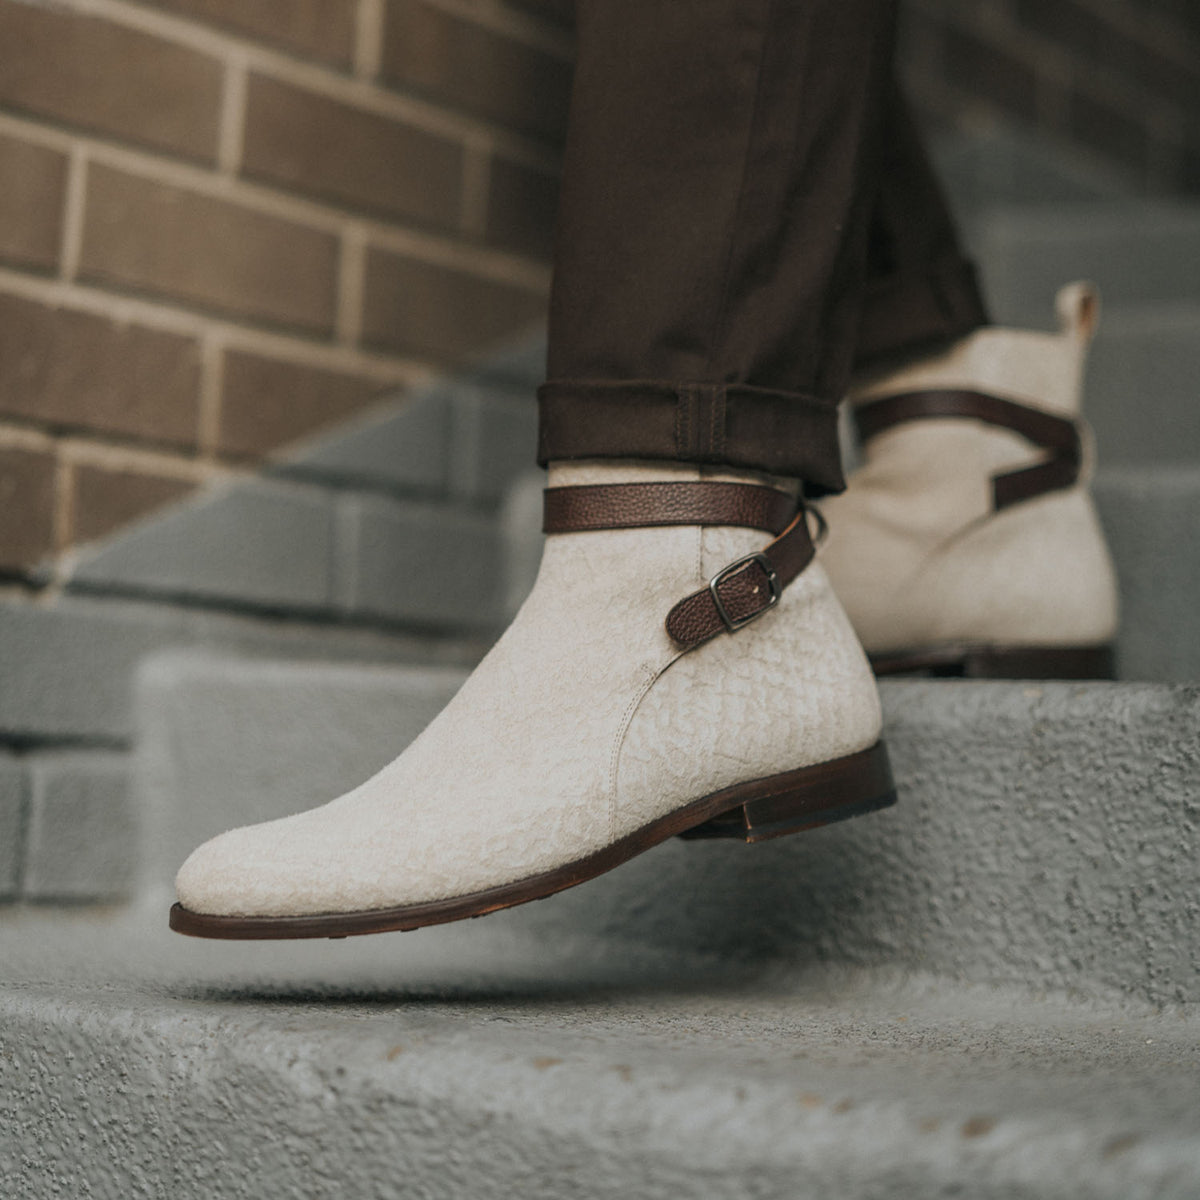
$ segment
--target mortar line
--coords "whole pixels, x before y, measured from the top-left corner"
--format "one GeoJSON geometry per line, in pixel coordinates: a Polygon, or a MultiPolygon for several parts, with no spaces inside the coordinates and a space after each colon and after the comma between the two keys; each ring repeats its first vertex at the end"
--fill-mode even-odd
{"type": "Polygon", "coordinates": [[[361,341],[366,273],[366,255],[367,235],[362,225],[348,225],[342,232],[338,265],[336,337],[342,345],[355,346],[361,341]]]}
{"type": "Polygon", "coordinates": [[[35,452],[54,452],[58,439],[45,431],[44,425],[30,427],[13,422],[11,418],[0,419],[0,446],[7,448],[23,449],[35,452]]]}
{"type": "Polygon", "coordinates": [[[218,169],[226,175],[236,176],[240,169],[243,155],[247,90],[247,67],[244,56],[239,54],[226,63],[222,85],[218,140],[218,169]]]}
{"type": "Polygon", "coordinates": [[[73,465],[94,465],[111,469],[132,469],[146,473],[164,474],[183,479],[205,478],[209,467],[199,463],[193,451],[157,442],[146,442],[106,430],[94,430],[76,426],[53,426],[55,432],[48,432],[46,422],[34,423],[35,418],[0,417],[0,448],[16,448],[42,453],[57,453],[73,465]]]}
{"type": "Polygon", "coordinates": [[[74,279],[78,272],[82,249],[86,204],[88,157],[85,145],[77,141],[70,148],[62,217],[62,238],[59,275],[61,279],[69,281],[74,279]]]}
{"type": "Polygon", "coordinates": [[[176,453],[108,443],[85,435],[74,434],[62,437],[61,446],[64,459],[74,467],[89,466],[110,470],[155,475],[193,483],[200,482],[226,470],[222,464],[204,462],[182,450],[176,453]]]}
{"type": "MultiPolygon", "coordinates": [[[[210,170],[97,140],[80,138],[74,143],[85,148],[89,163],[114,168],[133,176],[238,205],[250,211],[308,226],[312,229],[336,236],[352,221],[366,230],[374,244],[421,260],[537,292],[549,292],[549,269],[544,263],[507,252],[462,242],[452,233],[440,233],[395,225],[321,204],[315,201],[239,177],[216,174],[210,170]]],[[[0,132],[16,131],[20,136],[35,125],[27,120],[0,114],[0,132]]]]}
{"type": "Polygon", "coordinates": [[[56,455],[55,470],[55,504],[53,516],[53,547],[55,555],[61,554],[71,543],[74,529],[74,514],[76,493],[74,464],[61,452],[56,455]]]}
{"type": "Polygon", "coordinates": [[[373,80],[377,78],[381,69],[383,42],[384,10],[384,0],[358,0],[356,15],[354,55],[354,72],[357,77],[364,80],[373,80]]]}
{"type": "Polygon", "coordinates": [[[366,350],[313,341],[241,325],[217,317],[203,315],[164,301],[154,301],[107,291],[90,285],[25,274],[0,265],[0,292],[56,307],[61,307],[113,321],[135,323],[145,328],[199,339],[213,331],[221,334],[230,346],[293,362],[366,375],[384,381],[423,383],[443,373],[431,363],[366,350]]]}
{"type": "Polygon", "coordinates": [[[544,142],[483,119],[466,115],[422,98],[385,87],[330,66],[299,58],[234,32],[204,27],[182,17],[127,0],[56,0],[60,4],[163,39],[190,50],[199,51],[226,63],[234,55],[242,56],[246,68],[356,106],[398,119],[455,140],[481,130],[504,142],[508,152],[517,158],[557,162],[557,154],[544,142]]]}
{"type": "Polygon", "coordinates": [[[201,375],[197,411],[196,447],[198,460],[211,464],[216,456],[220,438],[221,410],[224,379],[224,344],[218,332],[210,330],[201,338],[201,375]]]}

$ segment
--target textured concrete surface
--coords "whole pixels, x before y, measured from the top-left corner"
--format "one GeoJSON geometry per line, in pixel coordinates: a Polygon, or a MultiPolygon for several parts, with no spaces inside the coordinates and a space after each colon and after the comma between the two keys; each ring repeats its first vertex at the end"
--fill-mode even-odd
{"type": "Polygon", "coordinates": [[[1052,298],[1064,281],[1090,277],[1098,283],[1110,307],[1196,300],[1195,262],[1200,261],[1200,210],[1187,206],[1119,201],[1107,205],[1002,207],[972,218],[968,224],[969,241],[983,268],[986,291],[995,319],[1002,323],[1049,323],[1052,313],[1052,298]]]}
{"type": "Polygon", "coordinates": [[[74,555],[66,569],[71,589],[186,599],[312,615],[347,615],[370,622],[398,622],[470,629],[495,628],[504,611],[504,569],[499,507],[512,482],[532,463],[536,444],[536,411],[531,394],[516,392],[514,383],[474,383],[449,380],[398,398],[333,434],[298,447],[270,468],[275,479],[242,479],[222,483],[74,555]]]}
{"type": "Polygon", "coordinates": [[[913,682],[885,686],[886,739],[892,751],[901,802],[886,813],[762,846],[705,846],[673,845],[633,863],[625,881],[609,875],[586,908],[581,893],[571,898],[580,916],[664,945],[686,943],[716,955],[783,959],[801,971],[814,962],[913,966],[961,978],[1088,990],[1107,988],[1160,1003],[1200,999],[1200,861],[1197,826],[1200,809],[1200,694],[1196,689],[1130,685],[1046,685],[913,682]]]}
{"type": "Polygon", "coordinates": [[[647,967],[612,958],[581,961],[555,944],[491,947],[483,920],[466,942],[449,930],[299,946],[224,946],[168,938],[159,913],[124,922],[26,913],[0,921],[0,949],[9,967],[0,990],[0,1193],[28,1200],[54,1196],[246,1197],[591,1197],[920,1198],[939,1196],[1185,1200],[1200,1192],[1200,1028],[1188,1013],[966,985],[930,978],[824,967],[789,981],[665,960],[647,967]]]}
{"type": "MultiPolygon", "coordinates": [[[[0,747],[9,742],[31,752],[18,762],[38,762],[72,746],[83,752],[106,747],[126,757],[135,732],[134,675],[142,661],[175,649],[219,651],[250,663],[266,655],[286,657],[300,668],[311,662],[452,664],[452,674],[477,660],[486,645],[482,640],[385,635],[373,631],[295,621],[259,619],[105,598],[68,597],[51,606],[18,602],[0,605],[0,747]]],[[[126,833],[135,805],[127,789],[119,798],[117,777],[109,773],[73,791],[75,802],[49,807],[39,819],[40,849],[28,839],[23,815],[27,804],[12,782],[13,760],[0,749],[0,898],[8,899],[24,874],[30,896],[78,900],[108,897],[127,890],[139,860],[126,833]],[[27,855],[37,853],[40,866],[24,871],[27,855]],[[90,816],[85,807],[94,799],[97,810],[90,816]]]]}
{"type": "Polygon", "coordinates": [[[537,444],[537,409],[532,390],[510,393],[494,387],[465,393],[458,398],[454,441],[452,449],[452,490],[457,494],[485,502],[494,502],[503,498],[513,483],[535,463],[537,444]]]}
{"type": "Polygon", "coordinates": [[[430,503],[398,501],[382,496],[364,495],[342,499],[339,527],[343,555],[341,604],[353,613],[427,627],[494,630],[500,622],[503,584],[502,545],[495,516],[430,503]]]}
{"type": "Polygon", "coordinates": [[[23,762],[0,751],[0,899],[9,899],[17,893],[20,880],[19,872],[23,858],[23,833],[25,822],[27,787],[27,777],[23,762]]]}
{"type": "Polygon", "coordinates": [[[1195,534],[1200,525],[1200,456],[1192,466],[1132,467],[1102,471],[1095,484],[1096,500],[1117,566],[1122,605],[1118,665],[1122,678],[1188,681],[1200,679],[1200,571],[1200,543],[1195,534]]]}
{"type": "Polygon", "coordinates": [[[333,521],[331,501],[323,490],[281,482],[250,479],[218,483],[162,513],[153,516],[77,554],[68,570],[74,586],[185,597],[226,598],[239,602],[298,610],[321,610],[330,604],[333,521]]]}
{"type": "Polygon", "coordinates": [[[500,525],[504,548],[504,610],[507,617],[513,616],[531,590],[536,579],[543,551],[545,538],[541,531],[543,512],[543,492],[546,485],[546,472],[537,468],[528,468],[513,481],[501,511],[500,525]]]}
{"type": "Polygon", "coordinates": [[[151,874],[168,883],[185,856],[203,840],[234,826],[281,816],[329,799],[347,779],[367,778],[417,735],[458,689],[466,673],[456,668],[379,668],[333,664],[259,663],[183,654],[148,660],[140,677],[139,702],[141,715],[140,788],[146,852],[151,874]]]}
{"type": "Polygon", "coordinates": [[[89,900],[125,897],[134,891],[137,856],[138,817],[130,787],[128,755],[113,752],[87,751],[31,755],[28,760],[30,779],[29,818],[22,895],[37,900],[89,900]]]}
{"type": "Polygon", "coordinates": [[[930,147],[940,179],[950,196],[955,212],[966,215],[1000,205],[1084,204],[1095,201],[1111,201],[1130,197],[1128,181],[1102,164],[1086,161],[1076,153],[1064,153],[1062,147],[1033,140],[1026,133],[1000,125],[963,132],[946,133],[930,140],[930,147]]]}
{"type": "Polygon", "coordinates": [[[447,483],[453,398],[459,389],[452,381],[420,388],[410,395],[397,396],[382,402],[376,409],[330,433],[308,441],[286,452],[272,469],[293,477],[352,485],[367,485],[404,491],[441,492],[447,483]]]}
{"type": "MultiPolygon", "coordinates": [[[[1200,844],[1200,689],[1132,684],[1038,685],[930,681],[885,684],[886,732],[902,797],[894,811],[754,847],[733,843],[671,842],[590,884],[494,918],[541,939],[635,940],[646,952],[685,952],[717,962],[771,962],[799,972],[823,962],[912,967],[978,980],[1117,991],[1157,1002],[1200,1000],[1200,844]]],[[[330,796],[354,785],[400,749],[406,737],[370,715],[390,686],[397,707],[409,703],[422,679],[400,668],[378,672],[361,688],[352,672],[292,677],[293,686],[319,691],[335,725],[329,735],[316,705],[304,729],[298,707],[293,721],[231,720],[224,711],[268,694],[251,673],[218,663],[182,664],[163,680],[150,705],[159,718],[144,746],[155,793],[168,811],[236,805],[241,822],[273,815],[323,798],[306,782],[316,773],[330,796]],[[352,749],[341,746],[341,730],[353,730],[352,749]]]]}
{"type": "Polygon", "coordinates": [[[545,378],[547,346],[544,330],[527,331],[520,340],[492,352],[486,361],[469,369],[466,378],[486,388],[498,386],[503,390],[524,389],[532,392],[545,378]]]}
{"type": "Polygon", "coordinates": [[[1094,428],[1102,467],[1144,464],[1151,469],[1164,465],[1200,464],[1200,306],[1194,303],[1146,307],[1106,314],[1089,363],[1086,408],[1094,428]]]}
{"type": "Polygon", "coordinates": [[[0,738],[28,742],[77,740],[126,743],[134,736],[133,675],[141,660],[167,649],[185,647],[215,649],[242,657],[288,657],[302,662],[336,659],[352,662],[474,662],[482,653],[484,642],[461,637],[437,639],[291,620],[275,620],[111,598],[67,596],[50,605],[18,599],[0,602],[0,738]]]}
{"type": "Polygon", "coordinates": [[[0,644],[3,654],[3,684],[0,688],[0,731],[18,738],[65,737],[124,739],[133,735],[129,684],[132,668],[139,658],[179,638],[184,621],[179,614],[144,605],[67,600],[51,607],[17,600],[0,603],[0,644]]]}

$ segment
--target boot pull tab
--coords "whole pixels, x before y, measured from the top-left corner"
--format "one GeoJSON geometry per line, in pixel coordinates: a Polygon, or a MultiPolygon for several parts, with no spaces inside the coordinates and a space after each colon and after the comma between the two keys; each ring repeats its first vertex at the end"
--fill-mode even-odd
{"type": "Polygon", "coordinates": [[[1096,285],[1088,281],[1080,281],[1063,286],[1056,295],[1056,310],[1061,330],[1083,345],[1089,344],[1096,332],[1100,315],[1100,293],[1096,285]]]}

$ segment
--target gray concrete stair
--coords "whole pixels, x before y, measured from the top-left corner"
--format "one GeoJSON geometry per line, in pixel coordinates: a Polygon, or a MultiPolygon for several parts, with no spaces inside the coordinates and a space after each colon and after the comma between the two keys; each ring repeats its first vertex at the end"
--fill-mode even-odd
{"type": "Polygon", "coordinates": [[[982,987],[932,977],[817,966],[791,979],[671,960],[636,966],[615,956],[584,961],[553,941],[489,954],[467,948],[449,929],[334,943],[228,947],[168,938],[160,910],[116,920],[93,913],[10,915],[0,922],[0,951],[8,966],[0,990],[0,1194],[26,1200],[63,1196],[260,1200],[265,1197],[467,1197],[809,1200],[1049,1197],[1076,1200],[1189,1200],[1200,1192],[1200,1028],[1194,1015],[1093,998],[982,987]]]}
{"type": "Polygon", "coordinates": [[[1146,305],[1106,312],[1090,358],[1086,391],[1086,412],[1095,432],[1101,466],[1108,467],[1144,466],[1152,471],[1160,466],[1200,465],[1200,302],[1146,305]]]}
{"type": "Polygon", "coordinates": [[[226,828],[282,816],[322,802],[380,769],[430,721],[455,692],[467,674],[463,668],[428,666],[370,666],[348,663],[267,662],[183,652],[156,657],[143,668],[139,689],[140,736],[138,750],[143,857],[148,882],[171,880],[173,869],[194,846],[226,828]]]}
{"type": "Polygon", "coordinates": [[[189,837],[308,804],[364,775],[399,749],[460,678],[455,671],[257,662],[194,654],[163,656],[141,676],[139,772],[149,813],[142,895],[125,910],[11,910],[0,919],[0,1194],[30,1200],[63,1195],[196,1197],[773,1197],[1184,1200],[1200,1193],[1200,889],[1200,688],[1159,685],[894,682],[883,686],[887,732],[902,798],[894,810],[760,846],[674,841],[581,888],[475,922],[344,941],[221,944],[177,937],[164,927],[177,839],[155,835],[179,821],[189,837]]]}
{"type": "MultiPolygon", "coordinates": [[[[801,975],[818,964],[915,969],[976,981],[1120,994],[1159,1004],[1200,1000],[1200,949],[1196,929],[1200,858],[1200,688],[1158,685],[931,682],[885,683],[886,733],[903,802],[886,814],[759,846],[674,841],[581,888],[472,925],[539,943],[615,946],[644,955],[680,954],[715,963],[750,962],[801,975]]],[[[454,681],[454,676],[400,668],[279,667],[184,657],[161,661],[143,679],[141,769],[158,826],[184,832],[149,840],[148,878],[167,882],[190,845],[227,827],[307,807],[358,783],[401,749],[454,681]]]]}
{"type": "Polygon", "coordinates": [[[1050,299],[1063,282],[1079,278],[1094,278],[1113,307],[1195,301],[1196,293],[1196,264],[1200,259],[1200,211],[1195,206],[1127,200],[1106,203],[1005,206],[977,213],[967,222],[968,241],[984,266],[987,292],[998,322],[1025,323],[1033,313],[1048,313],[1050,299]]]}
{"type": "Polygon", "coordinates": [[[1200,680],[1200,542],[1195,535],[1200,526],[1200,463],[1191,465],[1133,466],[1102,471],[1093,489],[1117,568],[1121,599],[1121,625],[1118,640],[1118,672],[1122,678],[1170,681],[1200,680]]]}

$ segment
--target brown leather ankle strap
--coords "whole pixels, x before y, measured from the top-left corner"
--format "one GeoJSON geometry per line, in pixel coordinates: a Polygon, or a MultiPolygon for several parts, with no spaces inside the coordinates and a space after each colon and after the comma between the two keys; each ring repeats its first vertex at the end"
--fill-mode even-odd
{"type": "Polygon", "coordinates": [[[967,390],[931,390],[892,395],[855,407],[854,416],[861,440],[865,441],[896,425],[913,420],[936,418],[961,418],[974,419],[1015,432],[1037,446],[1050,452],[1049,459],[1032,466],[992,477],[993,505],[996,510],[1052,491],[1071,487],[1079,480],[1082,463],[1082,444],[1078,422],[988,394],[967,390]]]}
{"type": "Polygon", "coordinates": [[[690,650],[722,632],[734,632],[777,605],[783,591],[811,561],[816,551],[806,523],[806,508],[791,494],[756,485],[708,481],[616,484],[553,488],[544,491],[544,532],[559,533],[673,525],[723,525],[766,530],[779,535],[765,548],[726,565],[705,587],[677,602],[665,620],[668,634],[683,650],[690,650]]]}
{"type": "Polygon", "coordinates": [[[710,481],[706,482],[659,482],[548,488],[544,491],[543,532],[554,533],[674,525],[731,525],[779,533],[796,513],[797,501],[793,495],[766,486],[710,481]]]}
{"type": "Polygon", "coordinates": [[[710,580],[708,587],[693,593],[675,605],[667,616],[666,631],[683,649],[692,649],[723,631],[734,632],[763,614],[778,603],[783,590],[813,561],[815,549],[807,524],[807,510],[802,507],[775,540],[762,550],[730,563],[710,580]]]}

